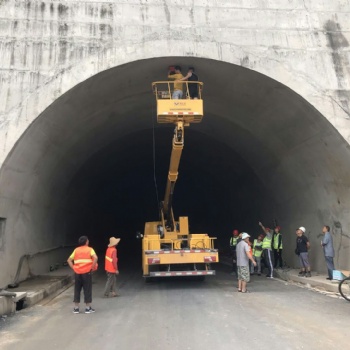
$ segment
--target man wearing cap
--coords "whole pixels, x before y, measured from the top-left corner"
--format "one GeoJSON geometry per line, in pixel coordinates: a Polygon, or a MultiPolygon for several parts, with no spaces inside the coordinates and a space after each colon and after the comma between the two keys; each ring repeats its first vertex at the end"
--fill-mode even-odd
{"type": "Polygon", "coordinates": [[[237,262],[238,284],[238,292],[246,293],[247,291],[246,285],[250,280],[249,263],[249,259],[255,267],[256,263],[252,256],[250,247],[248,243],[250,235],[244,232],[242,235],[242,240],[238,243],[236,248],[237,258],[237,262]]]}
{"type": "Polygon", "coordinates": [[[282,252],[283,249],[282,236],[280,232],[280,226],[276,226],[274,230],[273,242],[274,256],[274,268],[277,268],[279,264],[280,269],[281,268],[283,267],[282,252]]]}
{"type": "Polygon", "coordinates": [[[107,280],[104,291],[104,297],[116,297],[119,295],[116,291],[116,277],[119,273],[117,264],[118,260],[116,247],[121,239],[119,238],[111,237],[109,241],[110,241],[108,247],[106,251],[105,260],[105,268],[107,276],[107,280]]]}
{"type": "Polygon", "coordinates": [[[236,248],[238,241],[239,235],[239,231],[235,229],[236,230],[233,230],[232,236],[230,239],[230,248],[232,259],[232,274],[236,274],[237,276],[237,265],[236,248]]]}
{"type": "Polygon", "coordinates": [[[296,240],[296,254],[300,256],[299,257],[301,267],[301,271],[299,272],[299,276],[310,277],[311,277],[311,270],[308,258],[308,249],[310,248],[310,244],[308,238],[304,235],[306,231],[305,227],[298,227],[300,228],[296,230],[297,239],[296,240]]]}
{"type": "Polygon", "coordinates": [[[259,225],[262,229],[266,235],[263,240],[263,245],[262,243],[264,261],[268,268],[268,274],[265,276],[268,278],[273,278],[273,268],[274,264],[273,264],[272,243],[272,234],[269,228],[265,228],[261,222],[259,222],[259,225]]]}
{"type": "Polygon", "coordinates": [[[84,301],[86,305],[85,313],[88,314],[96,311],[91,307],[92,297],[92,271],[97,270],[97,262],[98,258],[93,248],[89,247],[89,240],[87,236],[81,236],[78,241],[79,247],[77,247],[69,257],[67,261],[68,265],[74,270],[75,274],[74,302],[75,305],[72,313],[79,314],[79,308],[81,289],[83,289],[84,295],[84,301]]]}

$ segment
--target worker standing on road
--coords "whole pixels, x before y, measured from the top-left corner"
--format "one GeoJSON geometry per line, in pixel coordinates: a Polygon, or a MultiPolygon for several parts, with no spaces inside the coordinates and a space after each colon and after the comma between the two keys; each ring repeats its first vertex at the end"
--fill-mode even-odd
{"type": "Polygon", "coordinates": [[[116,275],[119,275],[118,265],[117,264],[118,260],[116,247],[120,241],[120,238],[111,237],[109,241],[108,247],[106,251],[105,260],[105,269],[107,276],[107,280],[104,291],[104,297],[115,297],[119,296],[116,290],[116,275]]]}
{"type": "Polygon", "coordinates": [[[247,291],[246,285],[250,281],[249,262],[250,260],[255,267],[256,263],[253,258],[251,254],[250,248],[248,243],[250,235],[244,232],[242,235],[242,239],[237,245],[236,251],[237,253],[237,261],[238,283],[238,292],[246,293],[247,291]]]}
{"type": "Polygon", "coordinates": [[[282,236],[280,232],[280,226],[276,226],[274,230],[273,242],[274,256],[274,268],[278,268],[277,267],[283,268],[283,264],[282,253],[283,247],[282,236]]]}
{"type": "Polygon", "coordinates": [[[265,277],[272,278],[273,278],[273,268],[274,264],[273,264],[272,243],[272,234],[269,228],[265,228],[261,222],[259,222],[259,225],[262,229],[266,235],[263,241],[262,245],[264,260],[267,265],[268,269],[268,273],[265,277]]]}
{"type": "Polygon", "coordinates": [[[334,260],[333,262],[334,256],[334,251],[332,235],[330,233],[330,227],[325,225],[326,226],[323,226],[322,232],[324,236],[321,242],[321,246],[323,247],[324,251],[325,258],[327,266],[328,274],[328,280],[332,280],[333,278],[333,270],[335,270],[334,265],[334,260]]]}
{"type": "Polygon", "coordinates": [[[299,272],[299,276],[311,277],[311,270],[308,257],[308,251],[310,248],[310,244],[308,238],[304,235],[306,231],[305,227],[300,227],[300,228],[296,230],[297,237],[296,242],[296,249],[295,251],[298,256],[299,254],[300,263],[301,267],[301,271],[299,272]]]}
{"type": "MultiPolygon", "coordinates": [[[[263,237],[262,235],[259,235],[257,239],[254,240],[253,245],[253,259],[256,261],[257,265],[257,273],[259,277],[261,274],[261,261],[262,251],[263,251],[262,247],[263,241],[262,243],[263,237]]],[[[251,273],[254,273],[254,265],[252,265],[252,268],[251,273]]]]}
{"type": "Polygon", "coordinates": [[[84,301],[86,305],[85,313],[89,314],[96,311],[91,307],[92,297],[92,271],[97,270],[97,262],[98,258],[93,248],[89,247],[89,240],[87,236],[81,236],[78,241],[79,247],[75,249],[68,259],[67,261],[70,267],[74,270],[75,274],[74,305],[73,313],[78,314],[79,312],[79,308],[81,289],[83,289],[84,295],[84,301]]]}
{"type": "Polygon", "coordinates": [[[232,236],[230,239],[230,248],[232,260],[232,274],[236,274],[237,276],[237,263],[236,248],[239,235],[239,231],[235,229],[236,230],[233,230],[232,236]]]}
{"type": "Polygon", "coordinates": [[[181,72],[181,67],[179,66],[175,66],[175,73],[171,71],[168,72],[168,79],[175,80],[174,84],[174,88],[172,96],[172,99],[182,99],[183,95],[183,83],[179,81],[179,80],[183,78],[183,76],[181,72]]]}

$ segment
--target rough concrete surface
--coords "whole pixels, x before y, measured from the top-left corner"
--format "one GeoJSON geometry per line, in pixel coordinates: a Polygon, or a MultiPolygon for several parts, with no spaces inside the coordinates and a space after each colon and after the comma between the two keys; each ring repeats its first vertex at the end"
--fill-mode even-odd
{"type": "Polygon", "coordinates": [[[30,307],[47,298],[53,298],[56,294],[58,292],[71,285],[73,278],[73,274],[70,268],[66,267],[52,272],[46,275],[33,277],[20,283],[18,287],[10,289],[6,291],[16,293],[16,297],[0,297],[0,315],[7,315],[16,311],[16,304],[21,298],[23,302],[20,308],[25,308],[30,307]]]}
{"type": "Polygon", "coordinates": [[[307,290],[279,280],[269,280],[263,277],[253,277],[248,287],[252,293],[243,294],[236,291],[236,283],[227,268],[219,268],[218,275],[203,282],[184,280],[164,280],[153,283],[145,283],[138,272],[125,271],[118,278],[120,297],[106,299],[102,297],[105,279],[103,275],[95,276],[93,287],[93,304],[97,312],[87,315],[82,312],[78,315],[72,313],[73,287],[67,290],[45,305],[38,305],[22,311],[0,323],[1,330],[0,345],[2,349],[44,349],[49,343],[51,349],[133,349],[180,349],[203,350],[215,348],[224,350],[233,348],[248,349],[254,348],[271,349],[344,349],[348,347],[347,333],[350,320],[349,311],[350,304],[342,299],[334,298],[307,290]]]}
{"type": "MultiPolygon", "coordinates": [[[[310,257],[313,269],[325,271],[322,249],[318,249],[322,224],[330,224],[335,243],[337,268],[349,269],[350,227],[349,73],[350,4],[348,0],[312,0],[184,1],[137,0],[71,1],[20,1],[2,0],[0,6],[0,214],[2,220],[0,236],[0,264],[8,268],[0,270],[0,288],[12,282],[21,255],[73,243],[81,233],[89,234],[94,245],[104,246],[110,235],[118,233],[128,245],[130,254],[140,255],[131,237],[136,230],[142,230],[144,222],[159,217],[153,178],[158,177],[160,194],[165,178],[172,127],[158,127],[153,133],[154,101],[150,87],[151,81],[166,79],[168,65],[195,66],[205,85],[204,96],[205,119],[202,124],[189,130],[183,159],[177,197],[174,203],[177,213],[190,215],[191,229],[217,236],[219,247],[226,247],[233,227],[257,235],[259,219],[270,226],[275,218],[281,226],[286,246],[285,257],[291,267],[296,265],[294,254],[295,227],[305,226],[313,248],[310,257]],[[156,163],[156,177],[152,171],[154,158],[156,163]],[[156,157],[151,153],[156,139],[156,157]]],[[[21,275],[23,280],[35,264],[38,273],[44,272],[52,262],[59,263],[67,258],[66,251],[56,255],[42,255],[21,275]]]]}
{"type": "Polygon", "coordinates": [[[312,271],[312,278],[300,277],[298,274],[301,269],[291,269],[287,270],[277,269],[275,273],[277,277],[287,281],[292,281],[304,285],[308,288],[314,288],[320,291],[336,293],[340,296],[338,289],[339,281],[335,280],[330,280],[332,281],[326,279],[328,275],[323,274],[319,274],[316,272],[312,271]]]}

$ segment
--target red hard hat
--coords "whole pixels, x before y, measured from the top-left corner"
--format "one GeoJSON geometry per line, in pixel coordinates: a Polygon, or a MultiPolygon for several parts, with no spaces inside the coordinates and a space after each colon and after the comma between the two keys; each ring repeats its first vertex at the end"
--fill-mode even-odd
{"type": "Polygon", "coordinates": [[[235,235],[235,236],[239,234],[239,231],[235,229],[234,231],[233,229],[233,235],[235,235]]]}
{"type": "Polygon", "coordinates": [[[277,226],[274,228],[280,230],[282,228],[279,226],[277,226]]]}

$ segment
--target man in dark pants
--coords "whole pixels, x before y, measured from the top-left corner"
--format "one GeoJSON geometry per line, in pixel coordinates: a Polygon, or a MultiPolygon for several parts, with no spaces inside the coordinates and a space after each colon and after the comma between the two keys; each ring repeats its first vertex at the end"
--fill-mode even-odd
{"type": "Polygon", "coordinates": [[[75,249],[68,259],[67,261],[69,265],[75,272],[74,306],[73,313],[79,314],[79,308],[81,289],[83,289],[84,293],[84,301],[86,305],[85,313],[92,313],[96,311],[91,307],[92,297],[92,273],[97,267],[97,262],[98,258],[93,248],[89,247],[89,241],[87,236],[81,236],[78,241],[79,247],[75,249]]]}
{"type": "Polygon", "coordinates": [[[274,230],[273,242],[274,258],[274,268],[277,268],[279,264],[280,269],[281,268],[283,268],[282,252],[283,250],[282,236],[280,232],[280,226],[276,226],[274,230]]]}
{"type": "Polygon", "coordinates": [[[265,276],[268,278],[274,278],[273,275],[273,268],[274,264],[273,263],[272,242],[272,233],[271,233],[269,228],[265,228],[261,222],[259,222],[259,226],[261,227],[263,231],[266,235],[263,240],[263,244],[262,245],[264,261],[268,268],[268,274],[265,276]]]}
{"type": "Polygon", "coordinates": [[[328,280],[332,280],[333,279],[334,261],[333,262],[334,256],[334,250],[332,236],[330,233],[330,227],[325,225],[326,226],[323,226],[322,232],[324,236],[321,242],[321,246],[323,247],[328,273],[328,280]]]}
{"type": "Polygon", "coordinates": [[[199,97],[199,87],[197,83],[199,80],[198,76],[196,75],[194,71],[195,71],[194,67],[189,67],[187,75],[181,79],[178,80],[181,81],[186,81],[186,80],[190,82],[188,85],[188,90],[189,98],[192,99],[198,99],[199,97]]]}

